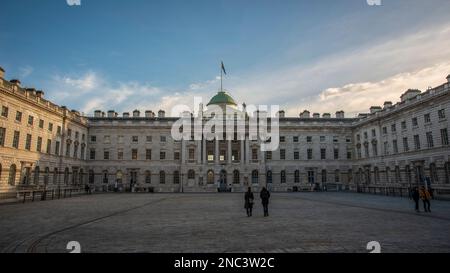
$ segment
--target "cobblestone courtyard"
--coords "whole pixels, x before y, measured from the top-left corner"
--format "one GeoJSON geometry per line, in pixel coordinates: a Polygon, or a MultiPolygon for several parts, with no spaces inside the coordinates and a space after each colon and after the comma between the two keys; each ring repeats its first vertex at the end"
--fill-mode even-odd
{"type": "Polygon", "coordinates": [[[243,194],[105,194],[82,196],[67,199],[21,204],[0,205],[0,252],[68,252],[65,247],[69,241],[79,241],[82,252],[368,252],[365,247],[369,241],[380,241],[382,252],[450,252],[450,201],[432,201],[432,214],[414,213],[410,199],[348,193],[274,193],[271,198],[270,217],[264,219],[258,197],[253,217],[247,218],[243,207],[243,194]]]}

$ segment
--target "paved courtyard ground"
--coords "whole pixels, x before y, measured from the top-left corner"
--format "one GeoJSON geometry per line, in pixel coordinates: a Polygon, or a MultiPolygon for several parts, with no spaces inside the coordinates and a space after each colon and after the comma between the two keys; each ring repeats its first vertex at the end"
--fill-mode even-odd
{"type": "Polygon", "coordinates": [[[246,217],[243,205],[243,194],[228,193],[218,194],[121,194],[79,196],[67,199],[21,204],[0,205],[0,252],[68,252],[65,247],[69,241],[79,241],[82,252],[289,252],[368,252],[365,247],[369,241],[379,241],[382,252],[450,252],[450,201],[432,201],[432,214],[414,213],[411,200],[402,198],[349,193],[272,193],[269,218],[264,218],[259,199],[255,206],[254,217],[246,217]]]}

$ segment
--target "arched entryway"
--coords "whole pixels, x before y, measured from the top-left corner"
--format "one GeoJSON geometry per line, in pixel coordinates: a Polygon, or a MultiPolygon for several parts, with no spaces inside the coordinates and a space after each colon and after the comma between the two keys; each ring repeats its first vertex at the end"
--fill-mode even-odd
{"type": "Polygon", "coordinates": [[[226,170],[222,170],[220,171],[219,180],[219,192],[227,192],[228,190],[227,178],[227,174],[226,170]]]}

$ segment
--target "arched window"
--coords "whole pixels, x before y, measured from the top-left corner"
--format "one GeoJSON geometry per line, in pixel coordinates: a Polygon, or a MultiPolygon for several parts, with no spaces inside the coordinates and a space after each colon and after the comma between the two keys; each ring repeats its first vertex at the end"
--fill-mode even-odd
{"type": "Polygon", "coordinates": [[[56,168],[54,168],[53,177],[53,183],[55,186],[58,182],[58,169],[56,168]]]}
{"type": "Polygon", "coordinates": [[[89,170],[88,181],[90,184],[94,184],[95,180],[95,174],[93,170],[89,170]]]}
{"type": "Polygon", "coordinates": [[[67,185],[68,185],[69,177],[69,168],[66,167],[64,173],[64,184],[67,185]]]}
{"type": "Polygon", "coordinates": [[[39,166],[36,166],[34,170],[33,184],[37,185],[39,184],[39,180],[40,170],[39,166]]]}
{"type": "Polygon", "coordinates": [[[438,176],[436,168],[436,164],[435,163],[431,163],[430,166],[430,173],[431,183],[438,183],[438,176]]]}
{"type": "Polygon", "coordinates": [[[191,169],[191,170],[188,171],[188,179],[195,179],[195,171],[191,169]]]}
{"type": "Polygon", "coordinates": [[[286,173],[283,169],[283,171],[281,171],[280,176],[280,182],[282,183],[286,183],[286,173]]]}
{"type": "Polygon", "coordinates": [[[123,175],[122,170],[121,172],[120,170],[116,172],[116,182],[118,183],[122,183],[123,179],[123,175]]]}
{"type": "Polygon", "coordinates": [[[375,184],[379,183],[380,182],[379,169],[380,168],[376,167],[374,169],[374,180],[375,184]]]}
{"type": "Polygon", "coordinates": [[[300,183],[300,174],[299,170],[295,170],[294,175],[294,183],[300,183]]]}
{"type": "Polygon", "coordinates": [[[160,184],[165,184],[165,172],[164,171],[160,171],[159,176],[160,174],[160,184]]]}
{"type": "Polygon", "coordinates": [[[271,183],[273,182],[273,178],[272,171],[268,170],[270,171],[267,171],[266,176],[267,183],[271,183]]]}
{"type": "Polygon", "coordinates": [[[446,181],[445,181],[447,184],[450,183],[450,162],[446,162],[445,165],[445,173],[446,181]]]}
{"type": "Polygon", "coordinates": [[[49,181],[49,167],[46,167],[44,173],[44,184],[47,185],[48,185],[49,181]]]}
{"type": "Polygon", "coordinates": [[[104,183],[106,184],[109,183],[109,177],[108,172],[109,171],[105,170],[102,172],[103,182],[104,183]]]}
{"type": "Polygon", "coordinates": [[[179,184],[180,182],[180,175],[179,171],[174,171],[173,178],[173,183],[175,184],[179,184]]]}
{"type": "Polygon", "coordinates": [[[339,170],[335,170],[335,183],[339,183],[340,181],[340,171],[339,170]]]}
{"type": "Polygon", "coordinates": [[[238,170],[234,170],[233,173],[233,183],[235,184],[239,184],[240,182],[240,174],[238,170]]]}
{"type": "Polygon", "coordinates": [[[409,165],[406,165],[405,168],[406,179],[408,184],[409,184],[412,182],[412,178],[411,174],[412,176],[411,170],[409,165]]]}
{"type": "Polygon", "coordinates": [[[79,174],[79,184],[82,185],[84,184],[84,170],[82,169],[80,169],[79,174]]]}
{"type": "Polygon", "coordinates": [[[389,167],[386,167],[386,172],[385,170],[386,176],[386,183],[390,183],[390,173],[391,171],[389,167]]]}
{"type": "Polygon", "coordinates": [[[401,183],[402,181],[401,179],[400,168],[401,167],[397,166],[395,168],[395,177],[396,181],[394,182],[398,183],[401,183]]]}
{"type": "Polygon", "coordinates": [[[151,182],[151,173],[150,171],[146,171],[145,174],[145,183],[150,184],[151,182]]]}
{"type": "Polygon", "coordinates": [[[258,184],[258,180],[259,176],[258,178],[259,175],[257,170],[253,170],[252,173],[252,183],[254,184],[258,184]]]}
{"type": "Polygon", "coordinates": [[[209,184],[213,184],[214,182],[214,172],[212,170],[208,170],[207,175],[207,183],[209,184]]]}
{"type": "Polygon", "coordinates": [[[13,186],[15,185],[16,175],[16,165],[14,164],[13,163],[10,167],[9,173],[9,177],[8,181],[9,185],[13,186]]]}
{"type": "Polygon", "coordinates": [[[321,172],[321,177],[322,183],[327,183],[327,172],[324,168],[321,172]]]}

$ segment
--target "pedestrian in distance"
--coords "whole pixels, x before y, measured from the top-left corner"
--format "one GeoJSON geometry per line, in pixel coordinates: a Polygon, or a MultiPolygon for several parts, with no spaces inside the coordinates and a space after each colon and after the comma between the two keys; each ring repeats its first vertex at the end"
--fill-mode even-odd
{"type": "Polygon", "coordinates": [[[264,213],[264,217],[265,217],[269,216],[268,211],[268,207],[270,195],[270,192],[264,187],[263,187],[260,193],[260,196],[263,207],[264,213]]]}
{"type": "Polygon", "coordinates": [[[248,187],[248,191],[245,194],[245,207],[247,214],[248,217],[251,217],[252,215],[252,211],[254,200],[254,195],[252,191],[251,192],[251,187],[248,187]]]}
{"type": "Polygon", "coordinates": [[[426,188],[422,186],[419,193],[421,199],[422,199],[425,212],[431,212],[430,207],[431,206],[430,202],[431,196],[429,192],[426,188]]]}
{"type": "Polygon", "coordinates": [[[419,207],[419,201],[420,197],[418,188],[416,187],[414,187],[411,192],[411,197],[415,203],[415,210],[416,212],[420,212],[419,207]]]}

